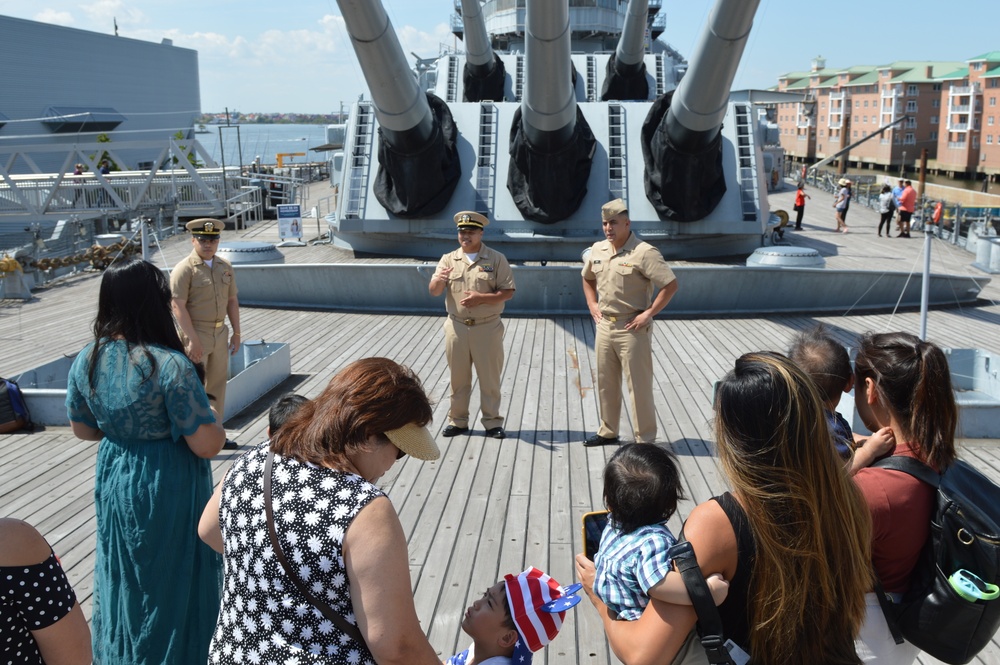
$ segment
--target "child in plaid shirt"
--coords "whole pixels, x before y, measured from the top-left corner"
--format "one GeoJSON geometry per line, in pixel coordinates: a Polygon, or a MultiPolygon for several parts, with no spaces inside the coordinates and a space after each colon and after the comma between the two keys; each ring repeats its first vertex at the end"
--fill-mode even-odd
{"type": "MultiPolygon", "coordinates": [[[[594,592],[620,620],[638,620],[651,597],[665,602],[690,605],[691,601],[679,573],[674,571],[667,551],[677,540],[664,524],[676,510],[677,502],[682,497],[679,472],[671,452],[652,444],[637,443],[622,446],[609,460],[604,472],[604,501],[610,513],[594,562],[596,570],[594,592]]],[[[729,583],[716,573],[705,579],[716,605],[722,603],[728,592],[729,583]]]]}

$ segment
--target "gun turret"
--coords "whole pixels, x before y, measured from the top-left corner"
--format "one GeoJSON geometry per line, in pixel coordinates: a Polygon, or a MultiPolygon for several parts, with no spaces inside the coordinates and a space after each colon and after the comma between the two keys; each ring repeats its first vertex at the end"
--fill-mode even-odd
{"type": "Polygon", "coordinates": [[[576,101],[572,72],[568,0],[546,0],[546,2],[528,2],[526,7],[525,52],[527,75],[524,97],[513,118],[510,143],[511,158],[507,186],[518,209],[525,218],[544,223],[553,223],[569,217],[579,206],[585,194],[596,141],[576,101]]]}
{"type": "Polygon", "coordinates": [[[623,29],[614,55],[608,59],[601,98],[605,101],[612,100],[646,100],[649,96],[649,89],[644,61],[646,28],[648,11],[648,0],[629,0],[627,7],[623,29]]]}
{"type": "Polygon", "coordinates": [[[448,203],[461,175],[456,143],[458,134],[448,106],[437,97],[422,91],[412,73],[380,0],[338,0],[338,4],[371,94],[379,127],[378,168],[374,190],[375,197],[391,213],[404,217],[426,216],[441,211],[448,203]]]}
{"type": "Polygon", "coordinates": [[[504,88],[506,74],[503,62],[493,51],[486,28],[480,0],[462,0],[462,18],[464,27],[463,38],[466,48],[466,59],[463,75],[463,101],[476,102],[485,100],[502,101],[504,97],[504,88]]]}
{"type": "Polygon", "coordinates": [[[726,192],[721,149],[721,124],[726,112],[730,89],[760,0],[718,0],[703,31],[686,73],[675,91],[656,99],[642,127],[646,193],[661,220],[695,221],[703,218],[713,211],[726,192]]]}

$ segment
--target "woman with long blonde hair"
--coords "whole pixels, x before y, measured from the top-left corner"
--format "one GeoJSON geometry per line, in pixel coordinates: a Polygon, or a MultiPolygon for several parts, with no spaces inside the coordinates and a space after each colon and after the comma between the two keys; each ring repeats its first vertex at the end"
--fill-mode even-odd
{"type": "MultiPolygon", "coordinates": [[[[763,352],[743,355],[718,386],[715,403],[718,456],[732,490],[695,507],[684,525],[684,537],[691,543],[704,576],[718,573],[731,582],[729,595],[719,607],[726,639],[731,639],[759,665],[859,663],[853,644],[865,615],[865,593],[870,587],[870,517],[861,497],[845,473],[830,441],[820,398],[812,381],[783,355],[763,352]]],[[[638,621],[615,621],[591,590],[593,565],[581,555],[577,557],[577,570],[601,616],[614,653],[627,665],[667,664],[678,654],[697,619],[692,607],[651,601],[638,621]]]]}

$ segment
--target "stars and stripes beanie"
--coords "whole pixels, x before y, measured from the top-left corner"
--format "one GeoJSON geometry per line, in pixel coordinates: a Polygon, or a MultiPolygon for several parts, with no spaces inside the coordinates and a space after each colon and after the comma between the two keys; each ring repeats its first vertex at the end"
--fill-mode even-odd
{"type": "Polygon", "coordinates": [[[566,611],[580,602],[581,598],[575,595],[581,585],[575,584],[568,588],[563,588],[553,578],[534,567],[530,567],[518,575],[509,574],[505,576],[505,587],[512,618],[525,647],[531,652],[536,652],[549,643],[559,633],[566,611]]]}

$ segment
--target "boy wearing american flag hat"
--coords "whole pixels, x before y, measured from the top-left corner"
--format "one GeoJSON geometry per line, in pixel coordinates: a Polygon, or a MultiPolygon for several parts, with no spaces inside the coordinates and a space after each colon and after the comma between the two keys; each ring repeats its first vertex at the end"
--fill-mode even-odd
{"type": "Polygon", "coordinates": [[[447,660],[446,665],[531,665],[532,654],[548,644],[559,633],[566,611],[582,600],[576,594],[582,586],[576,583],[564,589],[552,578],[533,566],[518,575],[510,574],[489,589],[466,610],[461,627],[473,640],[473,646],[447,660]]]}

